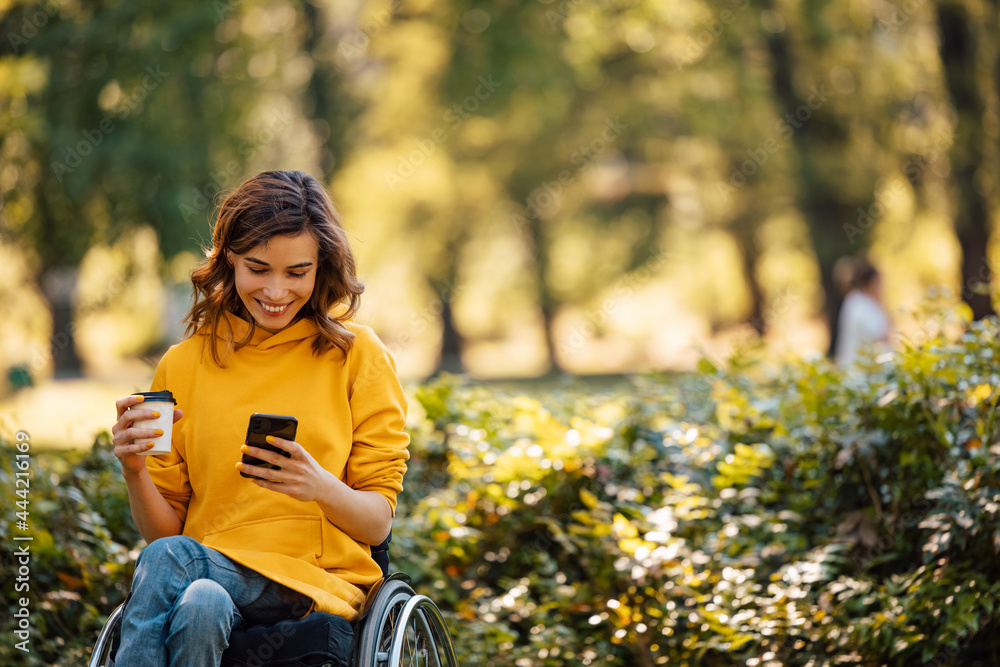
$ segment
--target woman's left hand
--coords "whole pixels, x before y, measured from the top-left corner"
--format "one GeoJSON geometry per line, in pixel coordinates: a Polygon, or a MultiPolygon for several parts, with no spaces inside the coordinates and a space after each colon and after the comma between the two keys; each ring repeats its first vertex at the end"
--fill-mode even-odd
{"type": "Polygon", "coordinates": [[[239,461],[236,466],[238,470],[260,478],[251,480],[259,486],[285,494],[300,501],[307,502],[318,500],[329,486],[336,478],[317,463],[315,459],[297,442],[274,436],[267,436],[267,442],[291,454],[290,458],[266,449],[245,445],[241,448],[244,453],[279,466],[280,470],[245,464],[239,461]]]}

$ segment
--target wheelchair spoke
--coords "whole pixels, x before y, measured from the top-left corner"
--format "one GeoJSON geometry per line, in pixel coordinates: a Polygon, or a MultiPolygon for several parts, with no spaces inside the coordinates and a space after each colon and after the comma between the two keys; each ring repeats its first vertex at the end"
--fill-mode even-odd
{"type": "Polygon", "coordinates": [[[430,664],[429,653],[426,646],[427,634],[422,627],[422,616],[419,612],[410,616],[403,631],[404,635],[403,648],[403,654],[398,667],[422,667],[430,664]]]}
{"type": "Polygon", "coordinates": [[[394,628],[398,625],[399,618],[406,601],[405,599],[399,599],[398,601],[394,601],[387,614],[387,621],[384,625],[378,640],[378,656],[380,664],[383,661],[388,662],[389,651],[392,641],[394,628]]]}

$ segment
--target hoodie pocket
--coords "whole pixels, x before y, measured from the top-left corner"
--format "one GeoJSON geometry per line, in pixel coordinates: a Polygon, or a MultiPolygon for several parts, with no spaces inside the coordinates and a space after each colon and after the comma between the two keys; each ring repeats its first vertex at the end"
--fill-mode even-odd
{"type": "Polygon", "coordinates": [[[204,544],[212,548],[270,553],[283,555],[317,564],[323,553],[321,518],[313,516],[297,516],[265,519],[244,522],[206,533],[204,539],[204,544]]]}

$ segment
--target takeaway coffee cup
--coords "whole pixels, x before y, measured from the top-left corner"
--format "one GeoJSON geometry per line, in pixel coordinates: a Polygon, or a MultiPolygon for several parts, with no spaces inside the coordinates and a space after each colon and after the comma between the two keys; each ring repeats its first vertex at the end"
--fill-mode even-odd
{"type": "Polygon", "coordinates": [[[145,428],[162,429],[163,433],[161,436],[135,439],[134,444],[144,444],[152,441],[155,445],[147,451],[139,453],[143,455],[157,455],[171,452],[171,441],[174,409],[176,402],[169,390],[150,392],[139,392],[132,394],[144,396],[144,401],[135,407],[159,412],[161,417],[154,419],[136,420],[133,425],[138,428],[145,428]]]}

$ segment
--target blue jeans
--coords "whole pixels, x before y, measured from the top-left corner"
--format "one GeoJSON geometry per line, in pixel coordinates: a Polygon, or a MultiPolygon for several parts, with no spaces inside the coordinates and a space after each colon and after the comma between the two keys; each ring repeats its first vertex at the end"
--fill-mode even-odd
{"type": "Polygon", "coordinates": [[[173,536],[155,540],[142,551],[137,562],[131,594],[123,616],[120,646],[114,663],[121,667],[218,667],[229,641],[230,631],[241,623],[270,625],[282,620],[302,617],[311,607],[313,601],[309,597],[271,580],[186,536],[173,536]]]}

